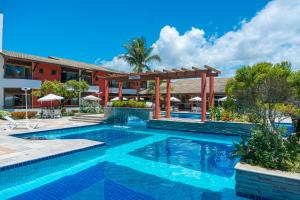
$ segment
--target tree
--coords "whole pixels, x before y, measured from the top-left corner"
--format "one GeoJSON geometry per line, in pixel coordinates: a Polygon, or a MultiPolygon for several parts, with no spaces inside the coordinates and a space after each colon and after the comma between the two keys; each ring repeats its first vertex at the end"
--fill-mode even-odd
{"type": "Polygon", "coordinates": [[[160,62],[161,60],[160,56],[158,55],[152,55],[153,47],[147,48],[146,41],[143,37],[134,39],[129,43],[124,45],[124,47],[127,51],[127,53],[123,55],[118,56],[119,59],[123,59],[126,62],[131,66],[132,66],[132,71],[138,73],[142,72],[146,70],[151,70],[150,66],[149,65],[150,62],[156,61],[160,62]]]}
{"type": "Polygon", "coordinates": [[[250,66],[246,66],[238,70],[234,78],[227,83],[226,87],[226,91],[228,98],[231,102],[230,108],[240,114],[249,114],[258,118],[256,126],[251,132],[249,137],[244,137],[240,143],[235,144],[234,156],[241,157],[241,161],[254,165],[258,165],[263,167],[289,171],[300,172],[300,151],[299,138],[296,134],[291,135],[287,135],[285,130],[276,124],[275,120],[280,120],[293,113],[298,109],[295,105],[298,91],[297,89],[298,75],[291,70],[291,64],[287,62],[283,62],[275,64],[263,62],[250,66]]]}
{"type": "Polygon", "coordinates": [[[235,107],[236,111],[241,114],[251,114],[256,115],[263,124],[266,125],[272,129],[275,129],[275,119],[282,119],[283,117],[282,107],[293,104],[295,98],[292,94],[292,87],[288,80],[292,74],[291,68],[291,64],[287,62],[283,62],[275,64],[263,62],[262,63],[258,63],[252,66],[246,66],[238,70],[237,71],[235,77],[227,83],[225,91],[230,100],[234,99],[235,107]]]}
{"type": "Polygon", "coordinates": [[[32,95],[35,96],[39,97],[44,96],[51,93],[56,95],[63,96],[64,98],[62,105],[69,100],[71,100],[73,98],[78,97],[80,92],[84,92],[84,91],[88,90],[89,86],[85,81],[82,81],[70,80],[65,83],[61,83],[61,82],[54,80],[56,81],[47,81],[43,82],[40,89],[32,92],[32,95]]]}

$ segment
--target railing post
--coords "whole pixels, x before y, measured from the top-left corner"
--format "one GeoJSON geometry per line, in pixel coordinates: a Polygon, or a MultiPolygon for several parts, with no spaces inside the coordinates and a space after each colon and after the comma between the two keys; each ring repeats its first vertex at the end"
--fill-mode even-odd
{"type": "Polygon", "coordinates": [[[109,93],[108,80],[104,80],[104,106],[106,107],[108,104],[109,93]]]}
{"type": "Polygon", "coordinates": [[[210,97],[210,103],[209,101],[210,105],[210,108],[213,108],[214,106],[214,77],[212,76],[209,78],[210,82],[210,86],[209,89],[210,95],[209,99],[210,97]]]}
{"type": "Polygon", "coordinates": [[[120,79],[118,82],[118,94],[119,100],[122,100],[122,82],[120,79]]]}
{"type": "Polygon", "coordinates": [[[160,79],[159,77],[155,77],[155,119],[159,119],[160,117],[160,79]]]}
{"type": "Polygon", "coordinates": [[[171,104],[170,106],[171,91],[170,79],[168,79],[167,82],[167,87],[166,102],[166,118],[170,118],[171,114],[171,108],[170,110],[171,104]]]}
{"type": "Polygon", "coordinates": [[[206,103],[207,105],[206,100],[206,73],[202,73],[201,76],[201,85],[202,105],[201,112],[202,122],[205,122],[206,120],[206,103]]]}

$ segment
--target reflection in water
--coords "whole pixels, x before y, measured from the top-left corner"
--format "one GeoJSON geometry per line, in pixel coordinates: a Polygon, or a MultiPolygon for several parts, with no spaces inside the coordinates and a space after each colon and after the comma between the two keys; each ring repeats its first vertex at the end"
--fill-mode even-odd
{"type": "Polygon", "coordinates": [[[144,147],[136,150],[130,153],[132,155],[159,162],[162,162],[175,165],[179,165],[188,168],[204,172],[212,173],[217,175],[229,177],[233,175],[234,171],[234,167],[238,160],[230,158],[233,147],[229,145],[207,142],[193,140],[180,138],[168,138],[166,140],[151,144],[144,147]]]}

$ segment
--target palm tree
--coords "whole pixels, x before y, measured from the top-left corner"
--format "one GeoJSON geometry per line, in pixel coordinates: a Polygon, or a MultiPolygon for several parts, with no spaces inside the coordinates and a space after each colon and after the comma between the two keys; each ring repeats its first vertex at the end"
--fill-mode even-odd
{"type": "Polygon", "coordinates": [[[130,43],[124,45],[124,47],[127,51],[127,53],[123,55],[118,56],[118,59],[122,59],[126,62],[131,66],[132,66],[132,71],[138,73],[140,73],[147,70],[151,70],[151,69],[148,64],[153,61],[158,61],[160,63],[161,59],[159,55],[152,55],[153,47],[147,48],[146,41],[142,36],[141,38],[137,38],[133,39],[130,43]]]}

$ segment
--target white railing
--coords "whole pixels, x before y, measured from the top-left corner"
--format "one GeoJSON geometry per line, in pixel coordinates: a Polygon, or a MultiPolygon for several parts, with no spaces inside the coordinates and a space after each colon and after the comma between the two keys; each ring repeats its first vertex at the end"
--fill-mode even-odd
{"type": "Polygon", "coordinates": [[[41,85],[41,80],[22,79],[14,79],[4,78],[0,78],[0,87],[5,88],[20,88],[27,87],[33,89],[39,89],[41,85]]]}

